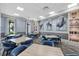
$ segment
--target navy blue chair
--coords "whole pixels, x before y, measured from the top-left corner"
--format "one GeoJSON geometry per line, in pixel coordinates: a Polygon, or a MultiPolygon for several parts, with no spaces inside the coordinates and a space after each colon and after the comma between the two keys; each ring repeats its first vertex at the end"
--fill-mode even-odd
{"type": "Polygon", "coordinates": [[[42,42],[41,42],[43,45],[54,46],[54,42],[49,40],[42,40],[42,42]]]}
{"type": "Polygon", "coordinates": [[[33,38],[35,37],[34,34],[29,34],[28,37],[33,38]]]}
{"type": "Polygon", "coordinates": [[[12,39],[16,37],[14,36],[8,36],[6,37],[7,41],[8,39],[12,39]]]}
{"type": "Polygon", "coordinates": [[[49,40],[52,41],[53,41],[55,46],[57,46],[60,42],[61,44],[61,38],[53,38],[49,40]]]}
{"type": "Polygon", "coordinates": [[[24,35],[20,34],[16,34],[15,37],[16,38],[22,37],[24,35]]]}
{"type": "Polygon", "coordinates": [[[46,40],[48,39],[44,36],[42,36],[42,40],[46,40]]]}
{"type": "Polygon", "coordinates": [[[16,56],[26,49],[28,47],[25,45],[21,45],[15,48],[11,51],[10,56],[16,56]]]}
{"type": "Polygon", "coordinates": [[[47,42],[43,42],[43,45],[54,46],[54,42],[50,41],[45,41],[47,42]]]}
{"type": "Polygon", "coordinates": [[[39,36],[36,34],[29,34],[28,37],[33,38],[37,38],[39,36]]]}
{"type": "Polygon", "coordinates": [[[54,46],[54,42],[52,41],[51,41],[44,36],[42,36],[41,40],[42,38],[41,43],[41,44],[50,46],[54,46]]]}
{"type": "Polygon", "coordinates": [[[30,46],[33,42],[32,38],[31,40],[27,40],[27,41],[21,43],[21,45],[25,45],[30,46]]]}
{"type": "Polygon", "coordinates": [[[16,47],[16,43],[9,41],[2,41],[3,46],[4,50],[2,55],[9,55],[9,54],[13,48],[14,49],[16,47]]]}

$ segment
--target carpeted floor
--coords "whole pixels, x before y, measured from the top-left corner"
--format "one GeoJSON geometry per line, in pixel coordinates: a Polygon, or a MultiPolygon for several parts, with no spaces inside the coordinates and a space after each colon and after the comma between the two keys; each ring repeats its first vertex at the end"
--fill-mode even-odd
{"type": "Polygon", "coordinates": [[[2,50],[3,50],[0,42],[0,57],[2,54],[2,50]]]}
{"type": "MultiPolygon", "coordinates": [[[[73,43],[74,46],[72,46],[72,43],[69,41],[64,39],[60,41],[62,41],[62,44],[60,44],[57,46],[54,47],[60,47],[62,49],[64,56],[79,56],[79,44],[78,46],[77,44],[78,48],[77,46],[76,48],[76,44],[73,43]],[[70,43],[71,45],[69,45],[70,43]]],[[[34,40],[34,43],[40,44],[40,40],[39,39],[35,39],[37,40],[34,40]]],[[[77,43],[79,43],[78,41],[77,43]]]]}

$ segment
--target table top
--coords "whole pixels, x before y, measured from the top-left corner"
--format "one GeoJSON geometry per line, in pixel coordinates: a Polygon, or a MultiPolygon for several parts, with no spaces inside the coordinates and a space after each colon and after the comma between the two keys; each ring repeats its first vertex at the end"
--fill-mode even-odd
{"type": "Polygon", "coordinates": [[[45,35],[46,38],[60,38],[58,36],[54,35],[45,35]]]}
{"type": "Polygon", "coordinates": [[[17,56],[63,56],[62,50],[60,48],[47,46],[38,44],[32,44],[31,46],[26,49],[21,53],[17,56]]]}
{"type": "Polygon", "coordinates": [[[23,36],[22,37],[11,39],[10,40],[18,44],[19,43],[32,39],[32,38],[27,37],[23,36]]]}
{"type": "Polygon", "coordinates": [[[10,36],[15,36],[15,34],[9,34],[11,35],[7,35],[10,36]]]}

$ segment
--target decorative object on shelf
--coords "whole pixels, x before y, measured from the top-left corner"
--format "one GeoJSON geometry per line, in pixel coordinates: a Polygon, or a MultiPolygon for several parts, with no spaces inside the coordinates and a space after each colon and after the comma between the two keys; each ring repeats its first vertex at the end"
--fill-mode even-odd
{"type": "Polygon", "coordinates": [[[72,12],[71,14],[72,18],[75,18],[77,13],[78,12],[72,12]]]}
{"type": "Polygon", "coordinates": [[[79,19],[75,19],[75,22],[74,20],[70,21],[70,26],[75,26],[79,27],[79,19]]]}

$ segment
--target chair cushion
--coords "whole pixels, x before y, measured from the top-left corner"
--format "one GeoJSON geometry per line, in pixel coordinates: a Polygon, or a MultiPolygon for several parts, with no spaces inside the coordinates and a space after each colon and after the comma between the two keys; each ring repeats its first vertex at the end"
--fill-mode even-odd
{"type": "Polygon", "coordinates": [[[20,43],[23,45],[25,45],[33,43],[33,40],[27,40],[27,41],[20,43]]]}
{"type": "Polygon", "coordinates": [[[16,56],[28,47],[24,45],[21,45],[13,49],[10,55],[12,56],[16,56]]]}
{"type": "Polygon", "coordinates": [[[9,41],[2,41],[3,47],[3,48],[8,50],[12,49],[16,47],[16,43],[9,41]]]}
{"type": "Polygon", "coordinates": [[[43,45],[45,45],[52,46],[52,42],[44,42],[43,45]]]}

